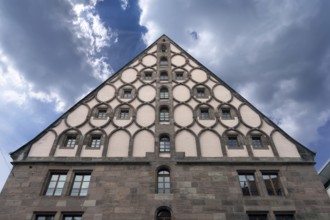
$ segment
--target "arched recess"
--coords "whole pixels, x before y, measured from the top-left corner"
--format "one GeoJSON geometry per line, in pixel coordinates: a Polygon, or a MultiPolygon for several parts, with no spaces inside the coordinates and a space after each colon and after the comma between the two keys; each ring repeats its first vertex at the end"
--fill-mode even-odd
{"type": "Polygon", "coordinates": [[[85,135],[83,143],[83,147],[81,148],[81,152],[77,152],[78,156],[80,154],[81,157],[102,157],[102,155],[104,147],[107,143],[107,136],[104,130],[98,129],[94,129],[90,131],[85,135]]]}
{"type": "Polygon", "coordinates": [[[208,130],[201,132],[199,136],[201,152],[201,156],[204,157],[222,157],[223,155],[221,147],[221,142],[220,138],[215,132],[208,130]]]}
{"type": "Polygon", "coordinates": [[[252,156],[251,150],[247,148],[246,144],[245,143],[245,139],[244,135],[240,132],[236,130],[232,129],[229,129],[224,132],[222,137],[224,141],[224,145],[225,144],[228,157],[245,157],[252,156]]]}
{"type": "Polygon", "coordinates": [[[176,152],[184,152],[186,157],[198,157],[196,139],[195,134],[185,129],[183,129],[176,134],[175,139],[175,148],[176,152]]]}
{"type": "Polygon", "coordinates": [[[247,141],[247,144],[250,145],[252,151],[254,156],[257,157],[271,157],[278,156],[277,150],[276,149],[271,143],[270,138],[267,134],[262,131],[258,129],[253,129],[248,132],[246,137],[247,141]]]}
{"type": "Polygon", "coordinates": [[[107,153],[107,157],[128,157],[129,149],[130,137],[131,139],[129,132],[128,132],[125,130],[118,130],[116,131],[110,135],[107,153]]]}
{"type": "Polygon", "coordinates": [[[32,145],[29,152],[29,157],[48,157],[49,155],[53,145],[56,138],[56,133],[53,131],[51,130],[46,133],[40,138],[35,142],[32,145]]]}
{"type": "Polygon", "coordinates": [[[154,135],[151,131],[147,130],[141,130],[143,131],[138,131],[138,132],[134,134],[133,149],[132,156],[135,157],[145,157],[147,152],[154,152],[155,146],[155,142],[154,135]]]}
{"type": "Polygon", "coordinates": [[[172,214],[172,212],[170,208],[166,206],[162,206],[158,208],[155,213],[155,220],[169,220],[173,219],[172,214]]]}
{"type": "Polygon", "coordinates": [[[78,149],[81,145],[82,135],[79,129],[67,129],[60,134],[57,140],[55,145],[55,149],[54,156],[57,157],[73,157],[75,156],[78,149]],[[69,139],[75,139],[75,143],[74,146],[67,146],[67,143],[69,139]]]}

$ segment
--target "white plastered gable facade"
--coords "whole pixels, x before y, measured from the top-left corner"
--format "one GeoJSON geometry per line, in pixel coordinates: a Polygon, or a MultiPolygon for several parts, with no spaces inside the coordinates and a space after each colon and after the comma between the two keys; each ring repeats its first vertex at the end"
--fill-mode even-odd
{"type": "Polygon", "coordinates": [[[124,160],[145,159],[150,157],[202,159],[217,160],[221,161],[236,158],[240,160],[255,158],[259,160],[311,160],[315,154],[291,138],[236,92],[214,74],[192,57],[169,38],[164,35],[106,81],[80,101],[34,139],[16,151],[11,154],[15,160],[39,160],[43,158],[50,158],[57,160],[98,158],[102,160],[124,160]],[[169,134],[171,148],[169,152],[160,152],[159,145],[159,137],[165,133],[169,134]],[[90,147],[93,137],[97,137],[101,140],[97,148],[90,147]],[[75,137],[75,146],[65,147],[68,137],[75,137]],[[161,111],[166,106],[169,119],[163,121],[161,111]],[[168,90],[168,97],[160,97],[160,91],[164,87],[168,90]],[[167,78],[159,76],[167,74],[167,78]]]}

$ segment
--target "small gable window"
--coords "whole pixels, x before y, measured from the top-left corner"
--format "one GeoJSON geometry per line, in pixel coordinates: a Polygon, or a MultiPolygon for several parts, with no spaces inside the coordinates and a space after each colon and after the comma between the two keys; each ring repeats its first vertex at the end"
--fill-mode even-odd
{"type": "Polygon", "coordinates": [[[125,108],[121,109],[120,108],[119,119],[129,119],[129,109],[125,108]]]}
{"type": "Polygon", "coordinates": [[[160,137],[160,147],[159,145],[160,149],[159,147],[160,152],[170,152],[170,138],[166,135],[164,135],[160,137]]]}
{"type": "Polygon", "coordinates": [[[168,64],[167,58],[165,57],[161,57],[160,62],[160,66],[167,66],[168,64]]]}
{"type": "Polygon", "coordinates": [[[132,90],[130,89],[124,89],[123,92],[123,98],[127,99],[132,98],[132,90]]]}
{"type": "Polygon", "coordinates": [[[151,80],[152,80],[152,72],[150,71],[145,71],[144,74],[144,80],[148,81],[151,80]]]}
{"type": "Polygon", "coordinates": [[[236,136],[228,136],[228,140],[227,142],[228,148],[239,148],[240,146],[239,147],[238,137],[236,136]]]}
{"type": "Polygon", "coordinates": [[[161,88],[160,91],[160,99],[168,99],[169,97],[168,89],[166,88],[161,88]]]}
{"type": "Polygon", "coordinates": [[[168,73],[165,71],[164,71],[160,73],[160,81],[168,81],[168,73]]]}
{"type": "Polygon", "coordinates": [[[175,74],[175,79],[178,80],[184,80],[184,72],[182,71],[176,71],[175,74]]]}
{"type": "Polygon", "coordinates": [[[200,111],[200,119],[205,120],[210,119],[209,110],[208,108],[201,108],[200,111]]]}
{"type": "Polygon", "coordinates": [[[168,107],[161,107],[160,110],[160,115],[159,117],[160,121],[169,121],[169,111],[168,107]]]}
{"type": "Polygon", "coordinates": [[[103,109],[98,109],[97,114],[97,119],[106,119],[107,117],[107,109],[105,109],[101,108],[103,109]]]}
{"type": "Polygon", "coordinates": [[[197,97],[200,98],[204,98],[205,96],[205,88],[198,88],[196,89],[197,91],[197,97]]]}
{"type": "Polygon", "coordinates": [[[100,148],[101,146],[101,136],[97,135],[98,136],[93,136],[91,137],[90,146],[88,147],[93,148],[95,149],[96,148],[100,148]]]}

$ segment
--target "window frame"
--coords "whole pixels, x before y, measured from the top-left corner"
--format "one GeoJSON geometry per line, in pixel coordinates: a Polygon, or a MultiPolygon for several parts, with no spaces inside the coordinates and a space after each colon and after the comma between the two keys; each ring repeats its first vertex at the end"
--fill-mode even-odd
{"type": "Polygon", "coordinates": [[[233,119],[233,118],[231,114],[231,109],[229,108],[223,108],[219,109],[221,110],[221,119],[226,120],[228,120],[233,119]]]}
{"type": "Polygon", "coordinates": [[[97,111],[96,115],[96,119],[101,119],[99,120],[107,119],[108,115],[107,109],[105,108],[98,108],[97,111]]]}
{"type": "Polygon", "coordinates": [[[100,134],[92,134],[90,138],[90,140],[88,146],[89,149],[100,149],[102,145],[102,135],[100,134]]]}
{"type": "Polygon", "coordinates": [[[55,220],[55,218],[56,212],[36,212],[38,213],[34,213],[34,218],[32,219],[37,220],[55,220]],[[39,219],[40,216],[41,218],[43,217],[46,219],[39,219]],[[47,218],[50,217],[51,217],[51,219],[47,218]]]}
{"type": "Polygon", "coordinates": [[[248,219],[251,220],[268,220],[268,213],[266,212],[262,212],[260,213],[248,213],[248,219]]]}
{"type": "Polygon", "coordinates": [[[206,89],[203,87],[197,87],[196,90],[196,97],[199,98],[206,98],[206,92],[205,94],[206,90],[205,92],[206,89]]]}
{"type": "Polygon", "coordinates": [[[83,213],[78,212],[80,213],[67,212],[69,213],[64,212],[66,213],[62,213],[61,219],[64,220],[66,220],[66,218],[71,218],[67,220],[76,220],[77,217],[81,218],[79,219],[78,220],[82,220],[83,213]]]}
{"type": "Polygon", "coordinates": [[[254,171],[241,171],[239,172],[238,173],[238,177],[239,183],[242,193],[243,196],[249,196],[251,197],[260,195],[260,192],[258,186],[258,182],[256,178],[255,173],[254,171]],[[252,190],[253,186],[250,184],[253,183],[255,188],[255,190],[252,190]],[[253,178],[253,180],[252,180],[248,178],[252,176],[253,178]],[[242,187],[242,183],[244,183],[244,184],[242,187]],[[244,180],[242,180],[243,178],[244,176],[244,180]],[[245,188],[243,188],[244,185],[245,188]],[[246,188],[247,190],[247,191],[245,190],[246,188]]]}
{"type": "Polygon", "coordinates": [[[120,108],[118,114],[118,119],[122,120],[126,120],[130,119],[130,109],[128,108],[120,108]]]}
{"type": "Polygon", "coordinates": [[[184,71],[175,71],[175,80],[180,81],[180,80],[184,80],[184,71]]]}
{"type": "Polygon", "coordinates": [[[169,108],[167,107],[161,107],[159,113],[159,121],[162,122],[169,122],[170,118],[169,108]]]}
{"type": "Polygon", "coordinates": [[[275,211],[274,214],[276,220],[295,220],[295,212],[293,211],[287,211],[281,212],[275,211]],[[292,219],[288,219],[287,217],[291,218],[292,219]],[[283,218],[284,216],[285,218],[283,218]]]}
{"type": "Polygon", "coordinates": [[[91,181],[91,176],[92,172],[90,171],[75,171],[73,176],[71,188],[70,186],[70,193],[69,195],[73,197],[84,197],[88,195],[88,191],[91,181]],[[82,177],[81,181],[77,180],[76,182],[76,177],[78,176],[82,176],[82,177]],[[81,195],[82,189],[86,190],[86,194],[81,195]],[[88,182],[87,187],[83,187],[84,182],[88,182]],[[79,186],[79,188],[75,187],[75,183],[80,183],[79,186]],[[78,190],[77,194],[72,195],[74,190],[78,190]],[[86,176],[90,176],[86,179],[88,179],[88,181],[84,181],[86,176]]]}
{"type": "Polygon", "coordinates": [[[160,87],[159,93],[159,97],[161,100],[168,99],[169,99],[169,93],[168,88],[164,87],[162,87],[161,89],[160,87]]]}
{"type": "Polygon", "coordinates": [[[67,134],[65,138],[64,145],[63,147],[66,148],[70,149],[74,149],[77,144],[77,134],[67,134]]]}
{"type": "Polygon", "coordinates": [[[226,146],[227,144],[228,149],[237,149],[242,148],[241,144],[239,142],[239,136],[237,135],[231,135],[231,134],[227,136],[227,141],[226,146]],[[234,141],[237,144],[233,145],[234,141]]]}
{"type": "Polygon", "coordinates": [[[156,193],[159,194],[170,194],[171,192],[171,185],[170,170],[165,168],[160,168],[159,170],[158,168],[156,180],[157,182],[156,184],[157,188],[156,193]],[[166,184],[168,184],[168,187],[166,187],[166,184]]]}
{"type": "Polygon", "coordinates": [[[210,108],[206,107],[201,107],[199,111],[200,114],[199,117],[200,120],[209,120],[211,119],[210,112],[210,108]]]}
{"type": "Polygon", "coordinates": [[[159,152],[162,153],[170,153],[171,149],[170,139],[168,135],[161,135],[159,139],[159,152]]]}
{"type": "Polygon", "coordinates": [[[146,81],[151,81],[153,78],[153,72],[151,71],[144,71],[144,74],[143,79],[146,81]]]}
{"type": "Polygon", "coordinates": [[[45,187],[43,194],[45,196],[54,197],[58,197],[63,195],[67,179],[68,173],[68,171],[50,171],[48,175],[45,187]],[[53,176],[58,175],[58,178],[55,180],[57,181],[52,181],[53,177],[53,176]],[[55,184],[54,188],[50,188],[50,186],[52,182],[55,182],[55,184]],[[55,194],[58,189],[60,189],[60,194],[58,195],[55,194]],[[52,193],[50,194],[48,194],[48,191],[51,189],[53,189],[52,193]],[[63,178],[65,179],[61,181],[61,176],[66,176],[63,178]],[[58,188],[60,182],[61,184],[62,182],[62,187],[58,188]]]}
{"type": "Polygon", "coordinates": [[[172,218],[172,214],[170,210],[168,209],[170,208],[164,207],[163,207],[159,209],[156,214],[156,220],[171,220],[172,218]],[[166,213],[164,214],[168,216],[162,216],[159,215],[163,212],[164,212],[166,213]]]}
{"type": "Polygon", "coordinates": [[[167,58],[163,56],[163,57],[160,58],[159,62],[159,66],[167,66],[168,64],[168,59],[167,58]]]}
{"type": "Polygon", "coordinates": [[[161,82],[165,82],[169,80],[168,72],[166,71],[161,71],[159,77],[159,81],[161,82]]]}
{"type": "Polygon", "coordinates": [[[270,196],[282,196],[283,194],[283,192],[280,181],[279,172],[277,171],[261,171],[262,175],[262,178],[267,191],[267,194],[270,196]],[[276,176],[276,182],[270,177],[272,176],[276,176]],[[265,180],[266,175],[269,179],[266,179],[265,180]],[[269,180],[269,184],[265,181],[269,180]]]}

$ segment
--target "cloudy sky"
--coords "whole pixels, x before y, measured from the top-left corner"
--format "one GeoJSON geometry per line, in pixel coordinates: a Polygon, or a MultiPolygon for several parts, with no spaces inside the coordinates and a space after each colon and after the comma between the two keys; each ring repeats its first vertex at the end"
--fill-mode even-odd
{"type": "Polygon", "coordinates": [[[330,156],[330,1],[324,0],[287,0],[238,0],[234,1],[224,0],[142,0],[138,1],[128,0],[81,1],[71,0],[46,1],[42,0],[11,0],[0,2],[0,150],[0,190],[10,171],[10,158],[8,154],[28,142],[86,94],[114,73],[163,34],[167,35],[213,72],[235,89],[294,138],[317,153],[316,160],[316,170],[320,169],[330,156]]]}

